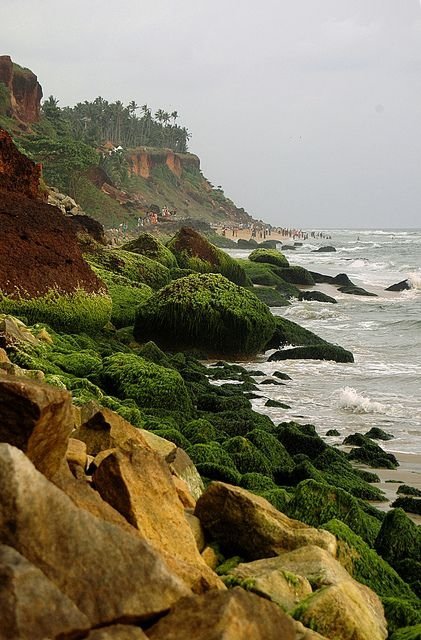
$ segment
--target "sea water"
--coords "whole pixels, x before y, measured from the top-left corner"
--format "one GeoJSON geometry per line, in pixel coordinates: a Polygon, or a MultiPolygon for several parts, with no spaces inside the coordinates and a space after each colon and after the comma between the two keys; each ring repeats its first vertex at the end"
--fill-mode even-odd
{"type": "MultiPolygon", "coordinates": [[[[298,323],[326,340],[353,351],[355,363],[340,364],[328,361],[290,360],[269,363],[266,356],[259,359],[258,368],[268,375],[281,370],[293,379],[281,386],[259,385],[259,390],[265,397],[253,401],[253,408],[269,415],[276,422],[293,420],[314,425],[322,436],[330,429],[337,429],[341,437],[328,439],[331,444],[339,444],[347,434],[365,432],[375,425],[392,434],[394,439],[380,444],[385,450],[410,453],[421,453],[421,230],[329,230],[332,239],[327,241],[310,238],[294,251],[285,252],[289,262],[326,275],[346,273],[355,284],[375,293],[378,297],[363,297],[341,293],[331,286],[320,285],[309,288],[323,290],[336,298],[338,304],[294,301],[290,307],[272,308],[273,313],[298,323]],[[412,289],[394,293],[384,291],[387,287],[405,279],[409,280],[412,289]],[[291,405],[289,410],[264,407],[267,397],[291,405]],[[316,253],[312,250],[328,243],[337,249],[334,253],[316,253]]],[[[247,257],[248,251],[229,250],[234,257],[247,257]]],[[[256,369],[256,361],[245,366],[256,369]]]]}

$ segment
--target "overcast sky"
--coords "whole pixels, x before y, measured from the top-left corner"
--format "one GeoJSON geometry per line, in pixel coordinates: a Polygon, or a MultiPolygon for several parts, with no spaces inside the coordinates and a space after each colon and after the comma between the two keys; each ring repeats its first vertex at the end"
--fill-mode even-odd
{"type": "Polygon", "coordinates": [[[97,97],[148,104],[152,109],[178,110],[181,123],[193,133],[189,149],[200,156],[205,175],[254,216],[275,224],[305,227],[421,227],[421,0],[198,0],[0,0],[0,54],[8,54],[19,63],[37,73],[46,97],[53,93],[62,106],[97,97]]]}

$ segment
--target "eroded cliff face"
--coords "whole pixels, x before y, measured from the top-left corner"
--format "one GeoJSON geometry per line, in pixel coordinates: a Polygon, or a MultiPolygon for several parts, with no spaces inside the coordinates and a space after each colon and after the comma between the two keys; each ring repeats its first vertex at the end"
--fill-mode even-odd
{"type": "Polygon", "coordinates": [[[8,113],[4,114],[12,117],[25,124],[31,124],[39,120],[40,112],[40,102],[43,95],[41,86],[38,82],[37,77],[31,70],[25,69],[13,63],[9,55],[0,56],[0,82],[6,86],[9,94],[9,104],[6,109],[8,113]]]}
{"type": "Polygon", "coordinates": [[[41,168],[24,155],[20,153],[14,144],[10,135],[4,130],[0,128],[0,190],[23,195],[32,199],[47,199],[40,191],[39,184],[40,180],[41,168]]]}
{"type": "Polygon", "coordinates": [[[152,169],[160,165],[165,166],[174,174],[180,178],[184,169],[193,168],[200,170],[200,161],[198,157],[193,154],[180,154],[168,149],[157,150],[145,148],[140,148],[130,152],[127,157],[132,175],[135,175],[147,179],[151,177],[152,169]]]}

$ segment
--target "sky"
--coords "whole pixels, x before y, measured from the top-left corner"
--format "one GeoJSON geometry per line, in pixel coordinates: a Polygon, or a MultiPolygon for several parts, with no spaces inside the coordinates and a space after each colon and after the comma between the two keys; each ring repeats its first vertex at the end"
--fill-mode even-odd
{"type": "Polygon", "coordinates": [[[33,70],[43,87],[44,96],[55,95],[61,107],[97,97],[149,105],[154,110],[179,111],[179,123],[191,130],[190,150],[200,156],[203,173],[216,185],[222,185],[226,194],[255,217],[276,225],[310,228],[366,227],[370,228],[421,227],[421,0],[213,0],[0,0],[0,53],[33,70]]]}

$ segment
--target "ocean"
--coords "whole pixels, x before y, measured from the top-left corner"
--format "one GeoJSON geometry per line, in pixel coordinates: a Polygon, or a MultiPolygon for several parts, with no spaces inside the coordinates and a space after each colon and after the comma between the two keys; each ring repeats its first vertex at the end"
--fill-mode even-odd
{"type": "MultiPolygon", "coordinates": [[[[329,285],[317,285],[311,288],[325,291],[337,299],[338,304],[314,302],[294,302],[290,307],[272,308],[272,312],[296,322],[320,336],[353,352],[356,363],[341,364],[323,361],[294,361],[266,362],[267,355],[243,366],[256,369],[256,365],[268,375],[277,370],[287,373],[292,379],[282,386],[259,385],[259,391],[269,398],[279,400],[291,406],[288,410],[264,407],[265,399],[253,400],[253,408],[269,415],[276,422],[292,420],[314,424],[319,434],[324,435],[331,429],[338,429],[340,436],[326,439],[331,444],[340,444],[346,435],[356,432],[365,432],[375,425],[393,435],[394,439],[380,444],[385,450],[406,453],[421,453],[421,230],[353,230],[328,230],[332,240],[321,240],[310,238],[294,251],[284,252],[290,262],[327,275],[347,274],[354,283],[379,296],[373,298],[342,294],[329,285]],[[384,288],[408,278],[412,289],[398,293],[386,292],[384,288]],[[314,249],[327,244],[334,246],[336,253],[311,253],[314,249]]],[[[242,250],[228,250],[233,257],[246,257],[249,252],[242,250]]]]}

